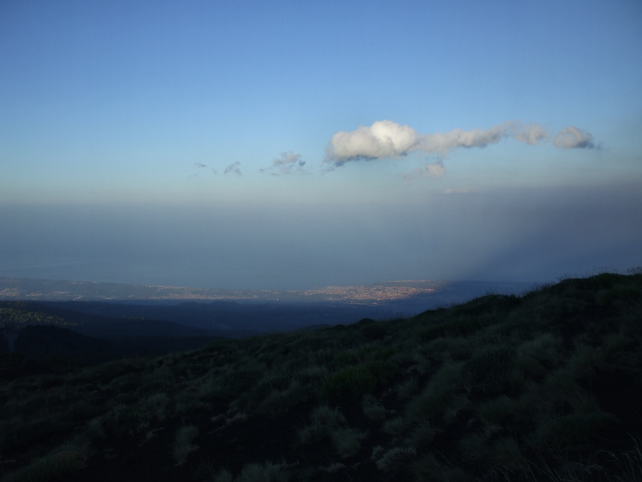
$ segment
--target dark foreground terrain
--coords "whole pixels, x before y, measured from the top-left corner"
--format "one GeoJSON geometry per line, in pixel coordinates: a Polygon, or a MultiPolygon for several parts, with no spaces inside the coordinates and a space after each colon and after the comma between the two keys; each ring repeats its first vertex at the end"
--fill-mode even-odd
{"type": "Polygon", "coordinates": [[[642,275],[603,274],[585,279],[570,279],[521,295],[488,295],[458,306],[428,311],[411,318],[386,321],[363,320],[351,325],[214,342],[196,351],[122,358],[105,362],[62,359],[59,352],[45,361],[34,354],[4,353],[0,359],[0,470],[4,481],[211,481],[222,482],[281,481],[507,481],[642,481],[642,275]]]}

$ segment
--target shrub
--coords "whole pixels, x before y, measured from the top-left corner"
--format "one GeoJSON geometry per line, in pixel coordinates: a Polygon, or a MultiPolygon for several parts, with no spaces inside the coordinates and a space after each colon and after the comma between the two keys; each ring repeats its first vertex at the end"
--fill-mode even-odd
{"type": "Polygon", "coordinates": [[[227,469],[221,469],[213,478],[213,482],[233,482],[233,476],[231,472],[227,469]]]}
{"type": "Polygon", "coordinates": [[[479,407],[479,413],[481,420],[487,424],[498,425],[502,425],[508,420],[512,418],[516,418],[521,416],[522,411],[525,411],[524,406],[516,400],[512,399],[505,395],[503,395],[498,398],[484,402],[479,407]]]}
{"type": "Polygon", "coordinates": [[[152,418],[151,412],[143,412],[131,406],[121,404],[116,406],[107,414],[100,419],[103,431],[105,435],[118,438],[139,433],[147,428],[152,418]]]}
{"type": "Polygon", "coordinates": [[[290,478],[290,473],[288,470],[288,465],[284,463],[280,464],[275,464],[270,461],[268,461],[263,464],[252,463],[245,465],[235,480],[235,482],[287,482],[290,478]]]}
{"type": "Polygon", "coordinates": [[[549,406],[554,404],[561,405],[565,402],[569,403],[571,406],[576,407],[586,404],[587,395],[584,391],[571,377],[567,370],[563,369],[559,369],[549,374],[545,379],[540,391],[542,398],[549,406]]]}
{"type": "Polygon", "coordinates": [[[463,469],[456,467],[452,467],[449,463],[440,461],[431,454],[428,454],[419,459],[413,466],[417,479],[423,482],[467,482],[471,479],[463,469]]]}
{"type": "Polygon", "coordinates": [[[311,423],[303,429],[299,431],[299,438],[301,443],[305,444],[313,442],[317,442],[330,437],[333,430],[345,422],[345,418],[338,409],[332,409],[325,405],[322,405],[314,410],[311,415],[311,423]]]}
{"type": "Polygon", "coordinates": [[[587,379],[592,375],[595,369],[603,366],[605,362],[603,356],[599,351],[592,347],[584,344],[578,344],[576,348],[567,363],[567,369],[571,377],[575,379],[587,379]]]}
{"type": "Polygon", "coordinates": [[[363,395],[362,404],[363,411],[365,416],[372,420],[384,420],[386,413],[386,409],[374,396],[370,394],[363,395]]]}
{"type": "Polygon", "coordinates": [[[463,460],[469,462],[477,462],[486,460],[489,456],[488,439],[484,433],[477,432],[463,437],[458,443],[458,447],[463,460]]]}
{"type": "Polygon", "coordinates": [[[320,393],[325,398],[331,400],[340,400],[347,397],[358,396],[371,392],[376,385],[377,379],[373,373],[365,366],[358,366],[354,367],[348,367],[340,370],[328,376],[321,385],[320,393]]]}
{"type": "Polygon", "coordinates": [[[409,436],[406,440],[406,445],[415,448],[421,449],[430,445],[433,441],[436,433],[428,421],[424,421],[419,424],[411,431],[409,436]]]}
{"type": "Polygon", "coordinates": [[[377,469],[386,473],[407,465],[408,461],[416,456],[416,450],[411,447],[394,447],[386,452],[379,458],[375,462],[377,469]]]}
{"type": "Polygon", "coordinates": [[[456,363],[453,362],[443,365],[437,373],[432,377],[424,390],[409,403],[407,411],[410,419],[421,420],[433,416],[439,412],[443,412],[448,408],[448,404],[454,397],[457,391],[462,388],[461,381],[461,373],[462,363],[456,363]]]}
{"type": "Polygon", "coordinates": [[[448,405],[444,412],[443,418],[445,423],[450,424],[455,422],[459,413],[470,405],[469,399],[465,396],[456,396],[448,405]]]}
{"type": "Polygon", "coordinates": [[[395,388],[397,393],[397,400],[406,400],[412,397],[413,393],[417,390],[417,378],[409,378],[399,383],[395,388]]]}
{"type": "Polygon", "coordinates": [[[345,352],[339,354],[335,356],[332,362],[332,365],[337,368],[341,368],[352,365],[356,364],[358,361],[357,355],[352,352],[345,352]]]}
{"type": "Polygon", "coordinates": [[[512,437],[498,439],[492,446],[492,456],[495,463],[500,466],[512,469],[523,470],[527,468],[529,464],[527,460],[522,453],[517,442],[512,437]]]}
{"type": "Polygon", "coordinates": [[[400,435],[406,428],[407,424],[403,417],[399,416],[387,421],[383,425],[382,430],[386,433],[393,435],[400,435]]]}
{"type": "Polygon", "coordinates": [[[313,422],[321,424],[327,426],[333,427],[345,422],[345,418],[337,408],[333,409],[325,405],[323,405],[316,408],[313,412],[311,416],[313,422]]]}
{"type": "Polygon", "coordinates": [[[617,287],[603,292],[598,295],[598,302],[606,305],[620,303],[633,303],[639,301],[642,297],[642,290],[631,287],[617,287]]]}
{"type": "Polygon", "coordinates": [[[490,394],[500,393],[506,390],[510,382],[510,373],[514,356],[514,352],[511,348],[505,347],[496,347],[485,349],[471,359],[464,367],[464,373],[471,386],[473,393],[490,394]]]}
{"type": "Polygon", "coordinates": [[[536,433],[536,438],[540,445],[564,446],[581,444],[589,441],[602,430],[615,423],[617,419],[613,415],[603,412],[596,411],[591,413],[575,413],[555,418],[545,423],[539,427],[536,433]]]}
{"type": "Polygon", "coordinates": [[[332,442],[335,449],[342,458],[346,458],[356,454],[361,447],[361,442],[366,436],[366,434],[355,429],[345,428],[336,428],[331,434],[332,442]]]}
{"type": "Polygon", "coordinates": [[[155,419],[161,421],[166,417],[167,413],[167,407],[170,401],[169,396],[165,393],[157,393],[148,397],[145,402],[144,406],[145,410],[148,410],[151,416],[155,419]]]}
{"type": "Polygon", "coordinates": [[[260,404],[258,408],[259,411],[273,413],[287,411],[290,407],[308,399],[313,396],[307,388],[296,380],[293,380],[285,390],[274,390],[269,393],[260,404]]]}
{"type": "Polygon", "coordinates": [[[518,348],[519,354],[533,359],[544,364],[548,368],[554,367],[560,363],[562,356],[562,338],[551,333],[544,333],[536,338],[521,344],[518,348]]]}
{"type": "Polygon", "coordinates": [[[250,389],[265,376],[266,366],[262,364],[252,361],[243,366],[242,366],[235,370],[230,370],[224,375],[220,385],[223,391],[222,395],[229,396],[236,396],[250,389]]]}
{"type": "Polygon", "coordinates": [[[192,425],[182,427],[178,430],[174,444],[173,451],[174,460],[176,461],[176,465],[180,465],[185,462],[189,453],[197,449],[197,447],[192,443],[198,434],[198,427],[192,425]]]}
{"type": "Polygon", "coordinates": [[[46,482],[59,479],[70,473],[81,469],[86,466],[86,455],[83,450],[73,447],[61,447],[61,448],[45,456],[35,460],[25,467],[17,471],[7,475],[2,482],[46,482]]]}
{"type": "Polygon", "coordinates": [[[376,377],[377,383],[382,384],[387,384],[394,376],[398,368],[397,364],[393,362],[386,360],[374,360],[366,363],[366,368],[376,377]]]}

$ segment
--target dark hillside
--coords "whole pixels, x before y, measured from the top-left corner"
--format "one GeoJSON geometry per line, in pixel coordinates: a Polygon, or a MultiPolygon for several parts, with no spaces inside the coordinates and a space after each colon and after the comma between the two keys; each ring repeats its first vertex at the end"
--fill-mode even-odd
{"type": "Polygon", "coordinates": [[[28,325],[47,325],[69,329],[88,336],[111,339],[152,336],[183,337],[208,336],[215,335],[212,331],[183,325],[164,320],[149,319],[141,317],[120,317],[116,319],[88,313],[61,308],[38,302],[9,302],[0,302],[0,326],[10,324],[18,329],[28,325]]]}
{"type": "Polygon", "coordinates": [[[319,303],[272,302],[268,303],[242,303],[227,301],[164,303],[152,303],[80,302],[47,302],[46,306],[65,309],[109,318],[162,320],[206,331],[215,332],[226,337],[244,337],[262,334],[297,330],[316,325],[333,325],[339,323],[352,323],[366,316],[374,316],[379,313],[383,319],[398,311],[392,306],[383,305],[379,306],[329,302],[319,303]]]}
{"type": "MultiPolygon", "coordinates": [[[[59,365],[68,365],[79,361],[96,362],[128,356],[165,353],[197,349],[221,337],[215,337],[211,332],[166,321],[130,318],[126,319],[113,319],[56,308],[33,302],[0,302],[0,353],[12,353],[17,356],[13,358],[22,360],[16,373],[22,373],[24,357],[31,361],[31,373],[37,365],[40,371],[50,371],[59,365]]],[[[1,371],[0,379],[14,378],[12,369],[8,367],[1,371]]]]}
{"type": "MultiPolygon", "coordinates": [[[[488,295],[454,307],[428,311],[412,318],[383,321],[364,319],[354,324],[311,331],[269,335],[239,340],[219,340],[198,351],[154,357],[122,359],[103,364],[30,372],[23,361],[20,375],[0,388],[0,458],[5,481],[142,481],[213,481],[217,482],[288,481],[640,481],[642,475],[642,274],[629,275],[602,274],[591,278],[566,280],[520,296],[488,295]]],[[[16,361],[7,354],[2,362],[6,368],[16,361]]]]}

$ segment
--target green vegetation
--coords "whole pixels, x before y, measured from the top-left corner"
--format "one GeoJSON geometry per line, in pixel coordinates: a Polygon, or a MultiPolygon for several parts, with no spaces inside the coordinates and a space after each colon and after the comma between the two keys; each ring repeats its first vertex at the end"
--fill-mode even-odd
{"type": "Polygon", "coordinates": [[[451,308],[428,311],[412,318],[383,321],[364,320],[352,325],[234,340],[218,340],[199,350],[160,356],[130,357],[99,364],[43,362],[7,353],[0,355],[0,371],[5,381],[0,387],[0,473],[5,481],[91,480],[302,481],[328,480],[507,481],[642,481],[642,274],[620,275],[607,273],[584,279],[570,279],[518,296],[488,295],[451,308]]]}

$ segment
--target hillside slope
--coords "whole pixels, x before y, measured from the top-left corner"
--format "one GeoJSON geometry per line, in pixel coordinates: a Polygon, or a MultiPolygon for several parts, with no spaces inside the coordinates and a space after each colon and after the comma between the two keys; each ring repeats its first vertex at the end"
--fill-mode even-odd
{"type": "MultiPolygon", "coordinates": [[[[227,482],[299,480],[405,481],[542,480],[563,481],[642,480],[642,275],[603,274],[585,279],[569,279],[520,296],[488,295],[451,308],[428,311],[412,318],[387,321],[364,320],[355,324],[314,331],[269,335],[247,339],[217,341],[198,351],[157,357],[129,358],[89,367],[26,375],[0,388],[0,451],[4,481],[87,480],[185,480],[227,482]]],[[[12,360],[6,356],[1,363],[10,368],[12,360]]]]}

